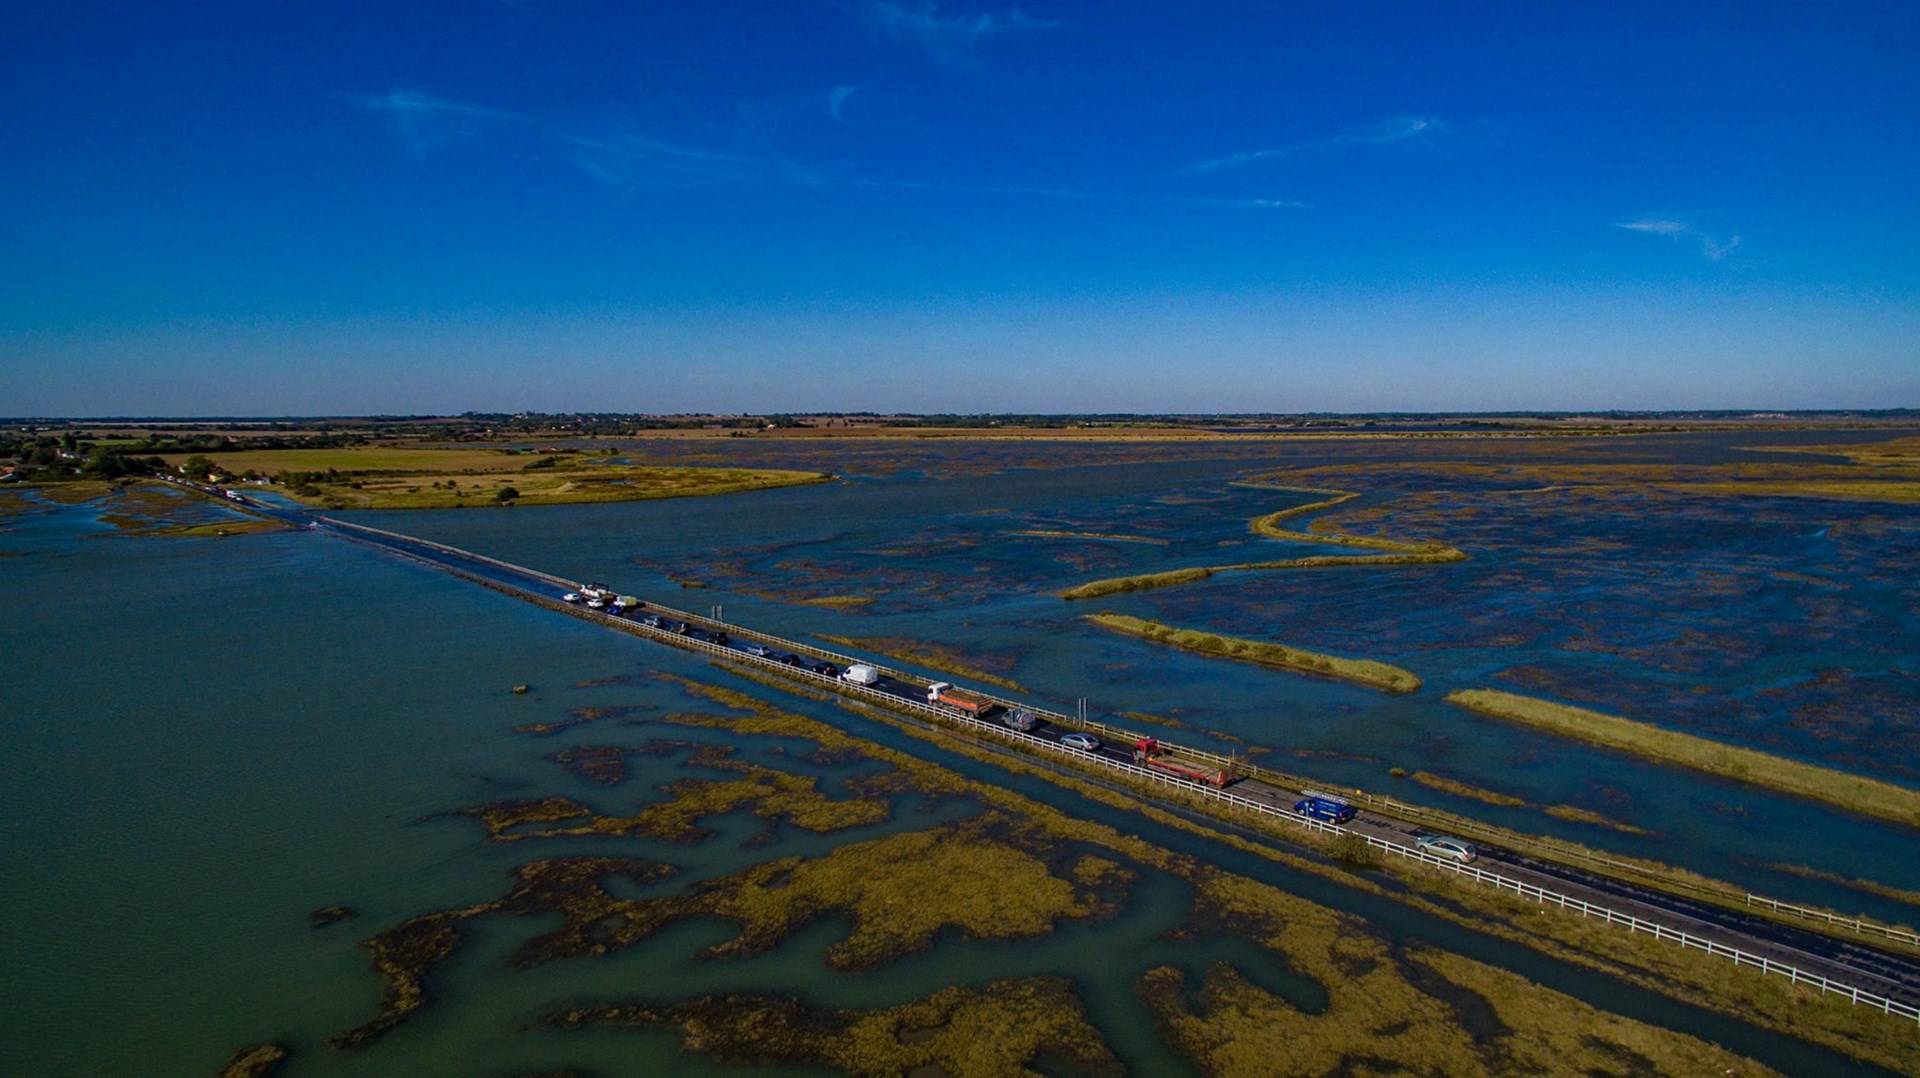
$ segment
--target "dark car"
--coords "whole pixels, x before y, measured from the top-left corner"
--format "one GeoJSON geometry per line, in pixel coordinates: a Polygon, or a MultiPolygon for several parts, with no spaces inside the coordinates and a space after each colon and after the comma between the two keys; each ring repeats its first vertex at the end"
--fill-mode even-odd
{"type": "Polygon", "coordinates": [[[809,667],[814,673],[829,677],[839,677],[840,669],[832,662],[820,661],[813,663],[809,667]]]}
{"type": "Polygon", "coordinates": [[[712,643],[722,646],[726,646],[730,644],[730,636],[724,631],[713,631],[708,637],[712,643]]]}
{"type": "Polygon", "coordinates": [[[801,667],[805,665],[805,661],[800,656],[791,653],[787,653],[780,656],[777,661],[785,665],[793,667],[801,667]]]}

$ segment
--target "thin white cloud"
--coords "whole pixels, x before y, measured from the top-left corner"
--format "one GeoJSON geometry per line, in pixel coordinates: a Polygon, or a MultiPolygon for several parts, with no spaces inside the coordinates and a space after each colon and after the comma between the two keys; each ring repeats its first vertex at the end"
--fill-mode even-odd
{"type": "Polygon", "coordinates": [[[383,95],[344,95],[356,107],[388,116],[396,134],[414,151],[422,152],[445,144],[475,140],[489,126],[526,124],[529,120],[520,114],[441,98],[414,90],[396,90],[383,95]]]}
{"type": "Polygon", "coordinates": [[[1400,116],[1331,137],[1258,150],[1241,152],[1195,162],[1174,171],[1174,175],[1211,173],[1260,161],[1356,146],[1382,145],[1439,133],[1447,128],[1438,118],[1423,116],[1400,116]]]}
{"type": "Polygon", "coordinates": [[[893,0],[870,0],[865,9],[867,19],[883,35],[897,42],[922,48],[941,62],[956,63],[970,58],[979,42],[994,36],[1051,29],[1063,24],[1030,16],[1018,8],[962,14],[945,14],[935,2],[904,3],[893,0]]]}
{"type": "Polygon", "coordinates": [[[1637,232],[1669,236],[1683,234],[1691,230],[1685,222],[1659,219],[1644,219],[1632,221],[1616,223],[1615,227],[1637,232]]]}
{"type": "Polygon", "coordinates": [[[1028,185],[976,185],[921,181],[885,181],[862,179],[854,181],[854,186],[974,196],[1189,206],[1208,208],[1262,210],[1302,208],[1305,204],[1299,201],[1269,198],[1220,198],[1154,194],[1107,190],[1045,187],[1028,185]]]}
{"type": "MultiPolygon", "coordinates": [[[[453,143],[476,141],[490,129],[515,128],[564,155],[587,176],[608,187],[623,188],[645,185],[702,183],[723,185],[762,182],[783,183],[822,189],[831,186],[830,178],[811,168],[786,158],[767,146],[744,152],[683,145],[645,136],[628,134],[586,134],[572,126],[514,112],[440,98],[415,90],[397,90],[383,95],[343,95],[356,107],[387,116],[408,147],[418,154],[453,143]]],[[[763,142],[757,131],[742,132],[743,140],[763,142]]]]}
{"type": "Polygon", "coordinates": [[[1735,235],[1723,240],[1716,236],[1708,234],[1685,221],[1662,218],[1649,218],[1614,223],[1614,227],[1643,234],[1665,237],[1673,240],[1692,239],[1698,242],[1701,256],[1711,262],[1719,262],[1741,245],[1741,236],[1735,235]]]}
{"type": "Polygon", "coordinates": [[[827,108],[829,116],[836,122],[846,123],[843,111],[846,102],[857,90],[857,86],[843,85],[834,88],[827,97],[827,108]]]}

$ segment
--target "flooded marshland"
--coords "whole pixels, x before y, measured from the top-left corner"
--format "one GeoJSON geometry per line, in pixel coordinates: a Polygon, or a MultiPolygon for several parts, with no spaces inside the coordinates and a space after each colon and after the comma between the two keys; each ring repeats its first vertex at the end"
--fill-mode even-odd
{"type": "MultiPolygon", "coordinates": [[[[1377,890],[1286,867],[921,741],[889,725],[320,536],[286,533],[213,538],[123,534],[94,506],[33,504],[0,519],[8,589],[7,885],[22,973],[11,986],[33,1072],[211,1072],[243,1046],[287,1045],[286,1074],[644,1074],[667,1068],[963,1072],[967,1062],[1029,1064],[1046,1073],[1203,1072],[1276,1057],[1300,1069],[1456,1055],[1496,1071],[1589,1051],[1603,1070],[1636,1053],[1658,1071],[1720,1062],[1695,1036],[1793,1072],[1835,1072],[1842,1059],[1401,906],[1377,890]],[[1605,1049],[1566,1039],[1559,1018],[1522,1006],[1516,975],[1614,1015],[1581,1018],[1605,1049]]],[[[1024,687],[1037,702],[1177,721],[1177,738],[1254,755],[1289,770],[1699,870],[1775,895],[1912,923],[1920,914],[1888,892],[1920,891],[1908,830],[1530,732],[1444,704],[1453,688],[1505,687],[1915,786],[1920,759],[1920,668],[1910,567],[1920,523],[1914,502],[1723,492],[1750,467],[1845,471],[1841,458],[1752,452],[1748,446],[1846,441],[1823,432],[1539,441],[1045,445],[988,442],[830,445],[745,439],[622,445],[632,460],[818,468],[843,477],[831,485],[675,502],[365,515],[372,523],[790,635],[915,642],[1024,687]],[[1190,583],[1069,603],[1058,593],[1096,579],[1339,553],[1322,543],[1260,537],[1247,523],[1331,489],[1361,497],[1289,526],[1452,545],[1462,563],[1223,571],[1190,583]],[[1098,609],[1396,664],[1425,682],[1408,696],[1159,648],[1084,623],[1098,609]],[[1457,789],[1389,777],[1391,768],[1449,779],[1457,789]],[[1493,806],[1458,787],[1521,801],[1493,806]]]]}

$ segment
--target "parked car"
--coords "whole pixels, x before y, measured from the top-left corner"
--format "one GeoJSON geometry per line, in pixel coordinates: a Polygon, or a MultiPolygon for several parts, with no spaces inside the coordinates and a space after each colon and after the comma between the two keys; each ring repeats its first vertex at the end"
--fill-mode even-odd
{"type": "Polygon", "coordinates": [[[754,643],[747,645],[744,649],[746,653],[753,656],[766,658],[771,657],[773,653],[771,649],[763,644],[754,643]]]}
{"type": "Polygon", "coordinates": [[[1085,752],[1095,752],[1102,746],[1100,740],[1092,735],[1077,731],[1064,734],[1059,737],[1059,742],[1064,746],[1085,752]]]}
{"type": "Polygon", "coordinates": [[[1464,840],[1448,836],[1421,836],[1416,839],[1417,846],[1425,852],[1467,863],[1476,859],[1478,854],[1477,847],[1464,840]]]}
{"type": "Polygon", "coordinates": [[[1339,798],[1326,795],[1312,795],[1295,803],[1293,811],[1314,819],[1329,823],[1344,824],[1353,819],[1357,812],[1349,803],[1339,798]]]}

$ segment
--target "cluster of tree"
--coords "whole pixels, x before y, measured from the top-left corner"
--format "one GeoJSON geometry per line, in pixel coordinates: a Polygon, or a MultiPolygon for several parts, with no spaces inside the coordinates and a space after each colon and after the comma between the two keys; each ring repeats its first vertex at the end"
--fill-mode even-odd
{"type": "Polygon", "coordinates": [[[0,433],[0,463],[11,462],[19,480],[38,483],[54,483],[87,480],[109,480],[129,476],[150,474],[166,466],[158,456],[141,456],[133,447],[101,445],[72,431],[60,434],[24,432],[0,433]]]}

